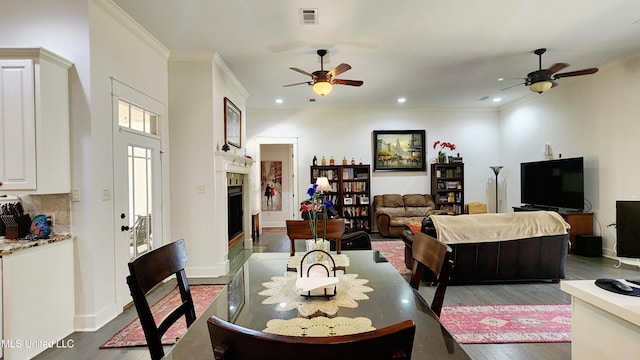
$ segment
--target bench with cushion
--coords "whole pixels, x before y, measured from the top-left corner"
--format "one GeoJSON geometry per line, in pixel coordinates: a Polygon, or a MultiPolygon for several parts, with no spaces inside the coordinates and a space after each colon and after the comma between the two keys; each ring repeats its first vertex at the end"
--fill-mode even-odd
{"type": "MultiPolygon", "coordinates": [[[[436,215],[424,220],[422,231],[440,240],[452,248],[452,259],[455,265],[451,275],[451,283],[507,282],[549,280],[556,282],[565,277],[565,267],[569,242],[568,231],[570,227],[559,214],[552,212],[534,212],[526,213],[513,213],[466,215],[452,216],[436,215]]],[[[402,238],[405,243],[405,263],[408,268],[412,268],[412,248],[414,233],[410,230],[405,230],[402,234],[402,238]]]]}

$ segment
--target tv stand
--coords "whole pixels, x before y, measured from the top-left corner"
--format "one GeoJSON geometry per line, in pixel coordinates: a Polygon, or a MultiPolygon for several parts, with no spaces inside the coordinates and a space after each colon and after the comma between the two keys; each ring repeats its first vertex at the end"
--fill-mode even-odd
{"type": "Polygon", "coordinates": [[[527,205],[520,207],[513,207],[514,212],[525,211],[539,211],[544,210],[553,211],[557,211],[571,227],[569,231],[570,246],[569,253],[573,254],[576,252],[577,244],[577,235],[593,235],[593,213],[587,212],[569,212],[554,210],[547,208],[540,208],[529,205],[527,205]]]}
{"type": "Polygon", "coordinates": [[[554,211],[559,212],[559,208],[555,207],[546,207],[530,205],[525,205],[521,207],[514,207],[514,211],[554,211]]]}

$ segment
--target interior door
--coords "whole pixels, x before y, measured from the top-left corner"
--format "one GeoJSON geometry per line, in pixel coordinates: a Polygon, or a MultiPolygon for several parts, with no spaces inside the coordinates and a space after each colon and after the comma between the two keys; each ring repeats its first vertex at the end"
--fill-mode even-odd
{"type": "Polygon", "coordinates": [[[117,305],[120,309],[132,300],[125,280],[128,273],[127,263],[148,251],[163,244],[162,224],[161,179],[161,140],[154,132],[152,123],[158,120],[157,115],[125,101],[117,99],[114,104],[118,107],[119,124],[114,134],[114,223],[116,227],[114,232],[116,299],[117,305]]]}

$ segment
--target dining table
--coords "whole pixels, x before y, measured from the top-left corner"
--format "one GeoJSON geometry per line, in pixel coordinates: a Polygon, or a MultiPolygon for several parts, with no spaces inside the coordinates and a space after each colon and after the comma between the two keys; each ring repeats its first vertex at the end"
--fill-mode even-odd
{"type": "Polygon", "coordinates": [[[291,270],[292,265],[300,262],[303,254],[275,253],[253,253],[238,271],[226,287],[189,328],[184,336],[168,350],[165,359],[214,359],[206,320],[214,315],[243,327],[265,332],[311,336],[305,333],[295,334],[299,321],[333,322],[333,330],[357,332],[367,328],[382,328],[409,319],[415,322],[416,328],[412,355],[412,359],[470,359],[467,353],[448,334],[447,330],[441,325],[425,300],[408,282],[377,250],[353,250],[331,255],[329,263],[336,262],[337,267],[345,270],[329,271],[331,275],[339,278],[335,296],[305,298],[295,288],[298,273],[291,270]]]}

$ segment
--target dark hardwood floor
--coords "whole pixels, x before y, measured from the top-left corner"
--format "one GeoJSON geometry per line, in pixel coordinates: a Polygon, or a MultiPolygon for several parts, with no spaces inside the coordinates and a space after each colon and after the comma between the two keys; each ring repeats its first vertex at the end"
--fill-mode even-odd
{"type": "MultiPolygon", "coordinates": [[[[570,303],[570,297],[560,290],[559,284],[549,283],[525,283],[521,284],[465,285],[448,286],[444,305],[503,304],[553,304],[570,303]]],[[[95,332],[75,332],[67,338],[73,340],[73,347],[66,349],[50,349],[34,358],[40,360],[49,359],[148,360],[150,356],[146,348],[101,349],[98,348],[117,331],[134,319],[137,315],[134,308],[130,307],[116,318],[95,332]]],[[[472,359],[511,360],[550,360],[571,359],[570,342],[545,344],[505,344],[483,345],[462,345],[472,359]]],[[[592,258],[569,255],[567,262],[567,280],[578,279],[593,279],[605,277],[616,278],[640,278],[640,272],[637,267],[623,266],[615,268],[616,261],[602,257],[592,258]]],[[[252,250],[242,249],[238,246],[230,249],[229,253],[231,270],[229,275],[216,278],[194,280],[193,283],[227,283],[229,279],[253,252],[289,252],[289,241],[284,232],[266,232],[261,233],[252,250]]],[[[153,295],[159,298],[174,287],[171,283],[155,291],[153,295]]],[[[420,291],[426,299],[431,299],[433,288],[421,286],[420,291]]],[[[379,234],[372,234],[372,240],[380,239],[379,234]]]]}

